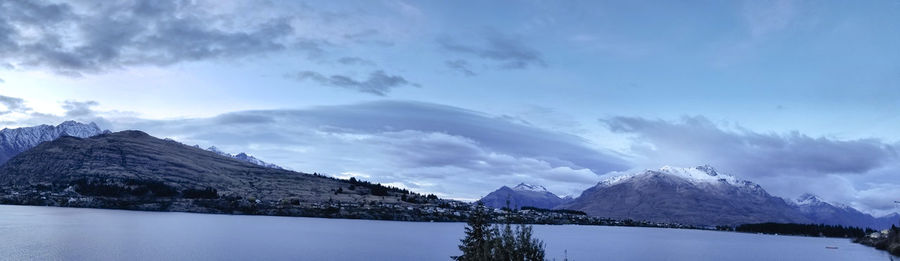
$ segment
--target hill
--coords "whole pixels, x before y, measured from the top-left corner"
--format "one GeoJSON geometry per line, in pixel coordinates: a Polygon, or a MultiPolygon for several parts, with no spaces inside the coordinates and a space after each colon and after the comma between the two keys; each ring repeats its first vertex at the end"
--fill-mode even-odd
{"type": "Polygon", "coordinates": [[[415,220],[420,218],[437,219],[454,219],[452,215],[445,213],[418,213],[422,208],[451,207],[466,204],[421,195],[404,190],[356,180],[342,180],[316,175],[260,166],[174,141],[159,139],[139,131],[124,131],[85,138],[66,136],[39,145],[14,157],[0,168],[0,203],[43,205],[216,213],[351,217],[361,218],[415,220]]]}

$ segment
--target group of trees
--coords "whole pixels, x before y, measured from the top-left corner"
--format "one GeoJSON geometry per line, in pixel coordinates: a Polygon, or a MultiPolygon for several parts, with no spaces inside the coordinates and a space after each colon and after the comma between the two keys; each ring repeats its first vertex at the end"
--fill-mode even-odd
{"type": "Polygon", "coordinates": [[[90,196],[117,197],[126,197],[130,196],[141,197],[147,196],[162,197],[170,197],[181,196],[185,198],[193,198],[214,199],[219,197],[217,189],[211,188],[191,188],[180,191],[176,188],[159,181],[152,181],[129,179],[122,181],[108,180],[99,180],[82,178],[71,182],[67,185],[72,187],[80,194],[90,196]]]}
{"type": "Polygon", "coordinates": [[[213,199],[215,199],[219,197],[217,189],[212,188],[198,189],[194,189],[193,188],[182,191],[182,197],[187,198],[213,199]]]}
{"type": "Polygon", "coordinates": [[[467,261],[502,260],[532,261],[543,260],[545,256],[543,242],[532,236],[532,227],[521,224],[514,229],[509,223],[502,225],[490,225],[491,218],[484,206],[478,204],[469,219],[465,231],[466,236],[461,241],[459,248],[464,254],[452,257],[454,260],[467,261]]]}
{"type": "Polygon", "coordinates": [[[388,196],[391,191],[395,192],[402,195],[408,194],[412,193],[405,189],[396,188],[382,185],[377,183],[373,183],[366,181],[357,180],[355,177],[351,177],[348,181],[353,189],[350,190],[355,190],[355,187],[358,186],[369,188],[370,194],[377,196],[388,196]]]}
{"type": "MultiPolygon", "coordinates": [[[[423,197],[427,200],[438,200],[437,196],[432,194],[426,195],[422,195],[409,191],[410,190],[390,186],[386,186],[378,183],[373,183],[368,181],[360,180],[354,177],[350,177],[348,180],[344,180],[329,176],[317,173],[309,174],[317,177],[326,178],[334,180],[338,180],[350,183],[348,190],[355,191],[357,187],[367,188],[369,190],[369,194],[376,196],[389,196],[392,192],[401,196],[408,195],[404,201],[412,203],[422,203],[420,202],[415,202],[419,197],[423,197]]],[[[345,192],[342,187],[337,190],[333,190],[336,195],[345,192]]]]}
{"type": "MultiPolygon", "coordinates": [[[[419,194],[415,193],[412,193],[408,195],[405,194],[400,196],[402,201],[416,204],[425,203],[430,202],[428,201],[438,200],[437,196],[433,194],[427,194],[429,195],[423,197],[419,194]]],[[[442,203],[442,207],[444,207],[443,205],[442,203]]]]}
{"type": "Polygon", "coordinates": [[[781,223],[770,223],[746,224],[740,225],[735,228],[735,231],[742,232],[773,234],[796,235],[814,236],[837,237],[854,238],[863,237],[875,231],[868,228],[864,229],[856,227],[846,227],[839,225],[809,224],[781,223]]]}

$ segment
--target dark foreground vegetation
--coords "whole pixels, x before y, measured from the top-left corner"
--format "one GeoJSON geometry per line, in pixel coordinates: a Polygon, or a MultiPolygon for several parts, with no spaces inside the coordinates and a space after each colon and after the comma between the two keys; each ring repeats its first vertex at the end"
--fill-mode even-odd
{"type": "Polygon", "coordinates": [[[877,231],[868,228],[864,229],[856,227],[848,227],[837,225],[809,224],[781,223],[770,223],[746,224],[740,225],[734,228],[734,231],[741,232],[771,234],[788,235],[795,235],[819,237],[859,238],[877,231]]]}

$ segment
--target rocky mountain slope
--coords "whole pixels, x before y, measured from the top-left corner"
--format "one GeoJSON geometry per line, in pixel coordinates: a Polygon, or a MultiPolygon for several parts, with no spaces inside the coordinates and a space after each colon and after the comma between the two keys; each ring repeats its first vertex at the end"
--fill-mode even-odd
{"type": "Polygon", "coordinates": [[[0,203],[152,210],[311,216],[333,216],[382,219],[415,219],[423,216],[438,220],[453,219],[447,211],[412,215],[422,206],[441,205],[448,209],[458,203],[356,180],[343,180],[260,166],[173,141],[158,139],[139,131],[123,131],[84,138],[64,136],[52,141],[43,143],[14,157],[0,168],[0,203]]]}
{"type": "MultiPolygon", "coordinates": [[[[70,136],[82,138],[90,137],[109,132],[108,130],[102,130],[93,122],[87,124],[74,121],[66,121],[56,126],[46,125],[0,130],[0,164],[4,163],[14,156],[36,146],[41,143],[54,140],[62,136],[70,136]]],[[[263,161],[245,153],[231,154],[222,151],[213,146],[206,149],[221,155],[258,165],[266,167],[282,169],[280,166],[263,161]]]]}
{"type": "Polygon", "coordinates": [[[109,132],[100,129],[96,124],[92,123],[85,124],[73,121],[66,121],[56,126],[46,125],[10,129],[6,128],[0,131],[0,164],[4,163],[16,155],[36,146],[41,143],[54,140],[62,136],[69,136],[85,138],[109,132]]]}
{"type": "Polygon", "coordinates": [[[590,215],[618,219],[630,219],[698,225],[732,225],[748,223],[777,222],[810,223],[811,221],[791,205],[780,198],[772,196],[757,184],[719,173],[709,165],[690,168],[681,168],[667,167],[608,179],[585,191],[571,202],[557,206],[557,208],[584,211],[590,215]]]}
{"type": "Polygon", "coordinates": [[[521,183],[512,188],[504,186],[490,193],[479,200],[486,206],[497,208],[507,207],[507,199],[509,202],[509,207],[516,209],[527,206],[547,209],[551,209],[567,201],[567,200],[560,197],[548,191],[543,186],[521,183]]]}

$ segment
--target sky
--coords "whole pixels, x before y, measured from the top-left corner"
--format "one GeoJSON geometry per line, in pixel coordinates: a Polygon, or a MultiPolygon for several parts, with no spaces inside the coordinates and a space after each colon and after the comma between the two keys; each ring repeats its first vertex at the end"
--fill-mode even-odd
{"type": "Polygon", "coordinates": [[[774,195],[792,199],[806,192],[877,215],[900,211],[900,161],[897,154],[900,119],[900,1],[440,1],[250,1],[230,0],[88,1],[13,0],[0,2],[0,124],[7,128],[59,123],[65,120],[92,121],[109,130],[139,129],[158,137],[249,154],[293,170],[359,178],[455,199],[474,200],[501,186],[523,182],[539,184],[560,195],[576,196],[604,178],[664,166],[712,165],[722,172],[759,183],[774,195]]]}

